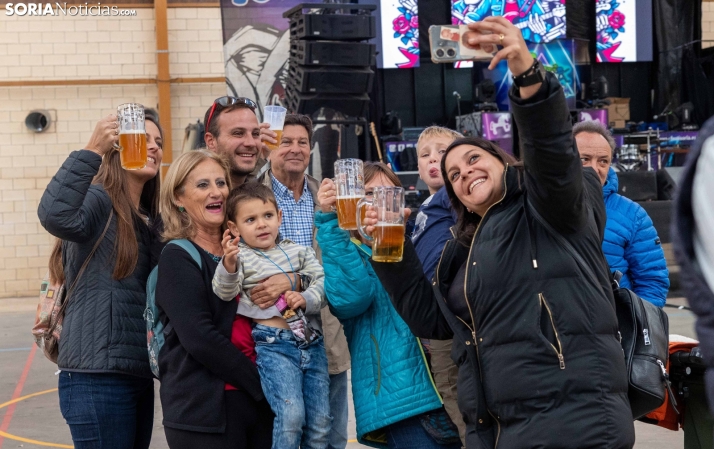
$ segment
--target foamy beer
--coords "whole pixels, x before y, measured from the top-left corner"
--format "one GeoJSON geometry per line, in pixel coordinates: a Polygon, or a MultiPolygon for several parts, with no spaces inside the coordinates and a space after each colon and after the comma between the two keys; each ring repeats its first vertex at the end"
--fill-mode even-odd
{"type": "Polygon", "coordinates": [[[373,190],[373,195],[371,199],[365,198],[358,203],[355,218],[360,220],[358,230],[367,240],[373,240],[372,251],[372,260],[379,262],[398,262],[402,261],[405,235],[405,219],[404,215],[405,201],[404,188],[398,187],[377,186],[373,190]],[[366,205],[372,205],[377,213],[378,222],[371,238],[364,233],[364,227],[361,220],[364,216],[364,209],[366,205]]]}
{"type": "Polygon", "coordinates": [[[277,143],[273,144],[265,142],[266,146],[271,150],[277,150],[281,143],[284,125],[287,109],[281,106],[275,105],[266,106],[264,110],[264,120],[270,125],[270,129],[276,133],[276,139],[277,143]]]}
{"type": "Polygon", "coordinates": [[[358,230],[357,213],[357,203],[365,196],[363,168],[363,162],[358,159],[342,159],[335,162],[334,166],[335,176],[335,183],[337,195],[336,200],[336,205],[339,228],[347,230],[358,230]]]}
{"type": "Polygon", "coordinates": [[[147,150],[145,124],[144,108],[141,104],[133,103],[121,104],[117,109],[117,118],[119,125],[119,146],[121,166],[127,170],[136,170],[144,168],[147,162],[147,150]]]}

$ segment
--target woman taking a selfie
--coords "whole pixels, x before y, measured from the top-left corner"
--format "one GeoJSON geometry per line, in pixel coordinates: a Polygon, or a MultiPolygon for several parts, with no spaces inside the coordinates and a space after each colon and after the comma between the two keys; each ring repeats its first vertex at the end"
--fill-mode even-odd
{"type": "Polygon", "coordinates": [[[146,330],[143,315],[146,304],[146,280],[157,260],[152,260],[152,247],[160,243],[152,229],[158,216],[159,186],[159,169],[162,159],[162,133],[157,117],[146,111],[145,122],[147,157],[144,169],[123,170],[120,154],[115,145],[119,140],[117,117],[112,115],[98,122],[88,144],[84,149],[72,152],[46,188],[38,209],[39,221],[48,232],[58,238],[50,259],[50,277],[55,281],[64,281],[68,289],[77,281],[68,298],[59,345],[59,392],[61,412],[70,428],[75,448],[110,448],[115,449],[148,448],[152,435],[154,407],[153,379],[148,360],[146,330]],[[78,273],[98,241],[98,245],[84,271],[78,273]]]}
{"type": "MultiPolygon", "coordinates": [[[[491,142],[478,138],[459,138],[448,147],[440,166],[450,200],[458,216],[453,239],[446,244],[432,284],[425,278],[413,246],[407,240],[402,263],[371,263],[395,306],[415,334],[422,338],[453,339],[452,357],[458,366],[458,404],[467,426],[467,448],[631,448],[634,443],[634,429],[627,395],[628,383],[606,263],[600,247],[606,219],[599,179],[593,170],[583,168],[571,134],[571,122],[563,91],[554,75],[544,73],[530,53],[518,29],[500,16],[473,23],[465,37],[469,45],[494,44],[502,46],[491,62],[492,69],[499,60],[506,60],[515,82],[509,97],[521,140],[522,167],[513,167],[513,158],[491,142]],[[566,245],[571,246],[598,276],[597,285],[577,263],[566,245]]],[[[370,210],[366,224],[376,225],[376,213],[370,210]]]]}

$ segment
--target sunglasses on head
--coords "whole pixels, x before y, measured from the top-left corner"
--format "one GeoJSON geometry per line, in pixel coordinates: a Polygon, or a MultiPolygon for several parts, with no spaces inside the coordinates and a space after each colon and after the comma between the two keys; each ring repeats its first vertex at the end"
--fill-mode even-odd
{"type": "Polygon", "coordinates": [[[215,99],[213,103],[207,120],[205,125],[205,129],[208,130],[210,125],[211,120],[213,116],[216,111],[217,106],[226,107],[241,104],[246,106],[254,112],[258,106],[254,101],[248,98],[244,97],[239,97],[226,96],[215,99]]]}

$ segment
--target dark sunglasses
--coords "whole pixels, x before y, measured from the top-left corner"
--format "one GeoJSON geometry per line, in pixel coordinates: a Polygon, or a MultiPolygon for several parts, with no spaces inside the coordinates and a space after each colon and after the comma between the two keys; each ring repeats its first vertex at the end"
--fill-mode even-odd
{"type": "Polygon", "coordinates": [[[208,131],[211,120],[214,115],[216,111],[217,106],[226,107],[241,104],[246,106],[254,112],[259,106],[252,100],[248,98],[244,97],[239,97],[225,96],[215,99],[210,111],[208,118],[205,125],[205,129],[208,131]]]}

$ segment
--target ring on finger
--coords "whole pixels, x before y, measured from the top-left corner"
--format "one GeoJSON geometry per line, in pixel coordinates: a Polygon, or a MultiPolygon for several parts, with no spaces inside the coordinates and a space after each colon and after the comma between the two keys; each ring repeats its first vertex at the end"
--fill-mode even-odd
{"type": "Polygon", "coordinates": [[[504,34],[500,34],[499,37],[500,46],[501,45],[503,45],[504,38],[505,38],[504,34]]]}

